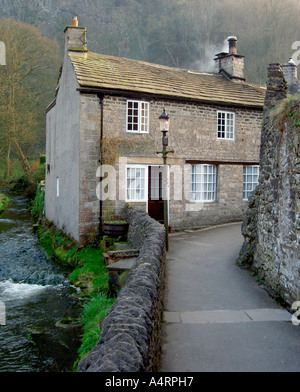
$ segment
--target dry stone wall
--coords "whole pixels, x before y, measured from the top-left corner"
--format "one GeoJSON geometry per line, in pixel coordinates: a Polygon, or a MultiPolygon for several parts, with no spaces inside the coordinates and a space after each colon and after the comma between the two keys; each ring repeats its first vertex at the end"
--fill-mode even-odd
{"type": "Polygon", "coordinates": [[[300,297],[300,253],[299,249],[300,235],[300,161],[299,157],[300,96],[298,95],[286,98],[286,85],[280,64],[274,64],[269,67],[268,88],[266,96],[264,116],[261,138],[260,167],[260,180],[259,185],[249,201],[249,205],[242,228],[244,243],[238,260],[241,264],[250,266],[258,275],[272,295],[282,300],[285,304],[290,305],[300,297]]]}
{"type": "Polygon", "coordinates": [[[78,368],[78,372],[134,372],[157,371],[159,363],[161,343],[161,326],[163,307],[163,300],[165,253],[165,234],[163,226],[149,217],[146,212],[129,210],[127,218],[130,224],[128,236],[132,247],[139,249],[139,256],[125,283],[124,288],[120,291],[119,295],[102,324],[100,340],[87,357],[80,362],[78,368]]]}

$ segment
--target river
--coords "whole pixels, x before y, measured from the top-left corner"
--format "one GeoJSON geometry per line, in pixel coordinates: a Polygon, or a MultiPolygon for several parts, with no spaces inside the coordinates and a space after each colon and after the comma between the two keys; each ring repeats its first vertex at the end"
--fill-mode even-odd
{"type": "Polygon", "coordinates": [[[80,307],[75,288],[70,285],[67,277],[69,271],[52,260],[48,259],[44,251],[39,245],[37,237],[32,228],[32,224],[28,208],[28,200],[21,196],[10,196],[11,202],[9,208],[0,215],[0,313],[2,310],[2,321],[0,327],[0,372],[60,372],[71,371],[79,345],[79,336],[80,330],[76,328],[67,329],[56,326],[57,322],[63,318],[78,316],[80,307]]]}

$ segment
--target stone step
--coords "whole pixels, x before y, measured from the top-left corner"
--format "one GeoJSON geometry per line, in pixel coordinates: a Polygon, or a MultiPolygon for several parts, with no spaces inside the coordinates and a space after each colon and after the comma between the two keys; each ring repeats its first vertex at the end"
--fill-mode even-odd
{"type": "Polygon", "coordinates": [[[126,271],[132,269],[133,266],[137,259],[137,257],[133,257],[131,258],[121,259],[121,260],[114,262],[116,263],[111,264],[106,267],[109,271],[126,271]]]}
{"type": "Polygon", "coordinates": [[[139,250],[137,249],[127,249],[125,250],[119,250],[109,251],[105,253],[103,253],[103,259],[105,263],[109,265],[112,264],[116,263],[117,261],[121,259],[125,259],[135,257],[135,258],[138,257],[139,253],[139,250]]]}

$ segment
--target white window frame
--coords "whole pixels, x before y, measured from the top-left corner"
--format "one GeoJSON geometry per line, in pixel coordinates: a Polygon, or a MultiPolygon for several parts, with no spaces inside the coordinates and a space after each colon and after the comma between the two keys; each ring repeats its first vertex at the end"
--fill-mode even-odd
{"type": "Polygon", "coordinates": [[[130,133],[140,133],[147,134],[149,133],[150,115],[150,106],[149,102],[143,101],[131,100],[127,100],[126,117],[126,131],[130,133]],[[134,109],[129,107],[129,104],[132,104],[136,106],[136,108],[133,108],[138,112],[135,114],[129,111],[134,109]],[[132,129],[134,124],[137,124],[137,130],[131,129],[128,128],[132,127],[132,129]],[[137,122],[136,121],[135,123],[133,119],[134,117],[137,122]],[[130,118],[132,118],[132,121],[129,121],[130,118]]]}
{"type": "Polygon", "coordinates": [[[217,111],[217,136],[218,140],[235,140],[235,114],[234,112],[226,111],[217,111]],[[224,124],[220,124],[220,116],[224,116],[223,121],[224,119],[224,124]],[[219,130],[219,126],[224,127],[224,130],[219,130]],[[219,136],[220,133],[224,133],[224,138],[223,136],[219,136]],[[232,121],[232,124],[230,124],[230,121],[232,121]]]}
{"type": "Polygon", "coordinates": [[[247,201],[249,198],[251,194],[255,189],[257,186],[259,182],[260,166],[258,165],[245,165],[247,166],[243,166],[243,200],[247,201]],[[253,169],[258,169],[257,173],[253,173],[253,169]],[[252,169],[250,173],[250,170],[247,169],[252,169]],[[255,182],[254,180],[255,177],[255,182]]]}
{"type": "Polygon", "coordinates": [[[217,166],[210,164],[195,164],[191,166],[190,201],[195,203],[200,202],[216,202],[217,182],[217,166]]]}
{"type": "Polygon", "coordinates": [[[127,165],[126,170],[126,201],[129,202],[148,202],[148,166],[146,165],[127,165]],[[140,181],[136,175],[139,172],[136,170],[144,170],[144,177],[141,177],[141,180],[144,180],[144,188],[141,187],[140,190],[141,192],[135,192],[138,190],[138,186],[142,185],[140,181]],[[132,192],[134,192],[134,197],[132,197],[132,192]],[[140,193],[140,198],[136,196],[140,193]],[[135,171],[135,175],[133,177],[132,175],[135,171]],[[130,176],[128,176],[129,171],[130,169],[130,176]],[[142,194],[142,191],[144,191],[144,195],[142,194]],[[143,198],[142,195],[144,196],[143,198]]]}

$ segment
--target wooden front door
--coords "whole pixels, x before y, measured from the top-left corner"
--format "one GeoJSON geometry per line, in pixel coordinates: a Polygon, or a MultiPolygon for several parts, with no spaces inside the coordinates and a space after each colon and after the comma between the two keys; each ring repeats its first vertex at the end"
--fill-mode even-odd
{"type": "Polygon", "coordinates": [[[163,166],[149,166],[149,173],[148,180],[149,178],[148,193],[148,212],[149,216],[163,224],[164,222],[164,212],[163,189],[163,166]]]}

